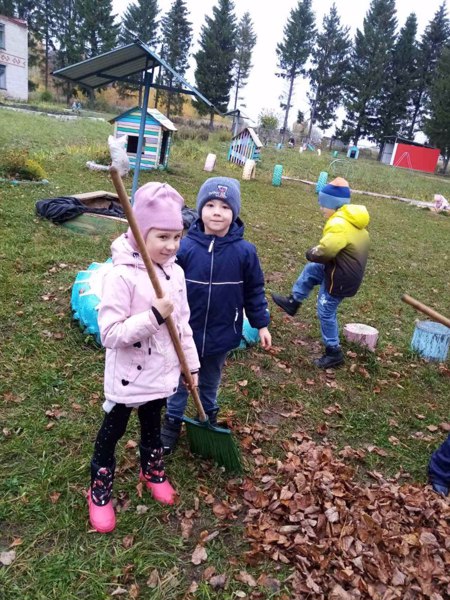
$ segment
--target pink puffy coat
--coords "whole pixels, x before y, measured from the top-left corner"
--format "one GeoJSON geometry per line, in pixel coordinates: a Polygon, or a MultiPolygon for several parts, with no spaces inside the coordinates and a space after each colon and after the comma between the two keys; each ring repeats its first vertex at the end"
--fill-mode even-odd
{"type": "MultiPolygon", "coordinates": [[[[177,390],[180,373],[179,362],[166,324],[159,325],[151,308],[156,295],[141,257],[129,244],[124,234],[114,241],[111,247],[114,266],[105,278],[98,319],[102,343],[106,349],[104,388],[106,400],[118,403],[135,405],[170,396],[177,390]]],[[[163,265],[164,271],[155,264],[155,268],[163,289],[170,297],[175,305],[172,315],[180,336],[181,343],[191,371],[199,370],[199,361],[189,322],[190,313],[187,301],[184,275],[174,258],[163,265]]]]}

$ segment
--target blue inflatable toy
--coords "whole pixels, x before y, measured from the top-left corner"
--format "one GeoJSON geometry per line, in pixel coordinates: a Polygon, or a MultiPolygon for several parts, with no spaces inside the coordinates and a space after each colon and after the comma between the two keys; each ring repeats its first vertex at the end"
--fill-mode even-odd
{"type": "Polygon", "coordinates": [[[238,349],[245,349],[256,344],[260,341],[258,329],[252,327],[249,322],[247,318],[244,313],[242,336],[241,342],[238,349]]]}
{"type": "Polygon", "coordinates": [[[76,276],[71,295],[71,305],[74,320],[78,321],[80,327],[84,333],[92,335],[100,346],[101,344],[98,322],[98,308],[100,303],[103,279],[105,275],[112,267],[112,260],[108,259],[106,262],[102,263],[95,262],[90,265],[87,270],[80,271],[76,276]]]}
{"type": "MultiPolygon", "coordinates": [[[[98,309],[101,298],[103,279],[112,267],[112,260],[108,259],[105,263],[94,262],[85,270],[79,271],[76,277],[72,288],[71,297],[71,306],[74,320],[78,321],[80,327],[85,334],[92,335],[97,343],[101,345],[100,334],[98,324],[98,309]]],[[[239,349],[245,349],[259,342],[259,334],[258,329],[252,327],[244,313],[242,337],[239,349]]]]}

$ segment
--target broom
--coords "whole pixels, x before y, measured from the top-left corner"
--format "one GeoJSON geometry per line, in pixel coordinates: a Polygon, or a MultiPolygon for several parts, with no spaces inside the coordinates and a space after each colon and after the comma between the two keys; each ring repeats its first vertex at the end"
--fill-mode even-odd
{"type": "MultiPolygon", "coordinates": [[[[193,380],[181,345],[176,327],[170,315],[165,321],[180,362],[181,370],[187,383],[199,416],[199,421],[184,417],[186,425],[188,439],[191,451],[205,458],[211,458],[219,465],[224,467],[228,471],[238,473],[242,472],[241,456],[237,445],[229,429],[211,425],[201,403],[197,389],[193,384],[193,380]]],[[[164,294],[152,262],[149,256],[141,233],[138,226],[126,191],[119,173],[115,167],[111,167],[110,172],[112,180],[128,222],[135,239],[157,297],[161,298],[164,294]]]]}

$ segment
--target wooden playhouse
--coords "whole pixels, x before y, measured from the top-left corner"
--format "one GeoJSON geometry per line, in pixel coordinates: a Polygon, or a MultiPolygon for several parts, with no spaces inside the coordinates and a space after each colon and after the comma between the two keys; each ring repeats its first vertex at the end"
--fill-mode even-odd
{"type": "Polygon", "coordinates": [[[389,137],[385,139],[381,159],[382,163],[393,166],[431,173],[434,173],[439,159],[440,150],[431,146],[422,144],[401,138],[402,137],[389,137]]]}
{"type": "Polygon", "coordinates": [[[246,127],[233,137],[231,143],[228,155],[228,161],[243,166],[248,159],[256,160],[260,160],[260,150],[263,145],[256,133],[251,127],[246,127]]]}
{"type": "MultiPolygon", "coordinates": [[[[173,132],[177,130],[173,123],[164,115],[156,109],[147,109],[147,113],[145,121],[144,138],[140,165],[140,169],[146,170],[153,169],[163,169],[167,167],[169,158],[173,132]]],[[[134,107],[111,120],[110,123],[114,123],[114,137],[120,137],[127,134],[128,138],[126,150],[130,161],[130,167],[134,169],[136,162],[136,156],[138,145],[142,109],[139,107],[134,107]]]]}

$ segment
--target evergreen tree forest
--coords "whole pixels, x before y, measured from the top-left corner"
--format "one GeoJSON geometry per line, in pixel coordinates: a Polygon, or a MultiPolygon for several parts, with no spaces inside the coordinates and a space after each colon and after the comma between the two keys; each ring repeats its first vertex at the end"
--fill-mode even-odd
{"type": "MultiPolygon", "coordinates": [[[[196,86],[203,95],[210,100],[219,111],[226,112],[230,99],[230,93],[234,82],[233,75],[233,67],[236,55],[237,28],[233,2],[229,0],[218,0],[217,6],[213,7],[213,17],[206,16],[205,23],[202,27],[199,43],[200,48],[195,55],[196,65],[195,76],[196,86]]],[[[213,128],[214,116],[214,111],[210,111],[205,105],[196,102],[196,107],[200,114],[210,114],[210,128],[213,128]]]]}
{"type": "MultiPolygon", "coordinates": [[[[290,112],[300,91],[308,100],[308,109],[302,106],[308,132],[315,125],[325,130],[337,125],[335,136],[346,142],[372,141],[382,148],[386,138],[397,136],[412,140],[418,131],[425,132],[431,143],[447,148],[448,114],[446,101],[442,100],[447,83],[450,40],[450,23],[445,0],[419,30],[413,3],[409,16],[400,23],[395,0],[367,0],[367,9],[362,25],[352,33],[333,3],[319,23],[314,12],[314,0],[298,0],[287,16],[277,44],[273,48],[275,71],[266,73],[266,84],[270,85],[271,78],[280,77],[286,84],[280,99],[280,107],[283,111],[282,132],[288,128],[290,112]]],[[[113,13],[113,0],[0,0],[0,14],[26,20],[29,28],[29,66],[38,65],[42,74],[42,82],[47,90],[51,71],[89,58],[139,38],[183,76],[192,68],[196,87],[215,106],[215,112],[196,100],[193,104],[200,115],[209,115],[210,127],[214,127],[214,114],[239,109],[258,56],[255,49],[261,41],[257,30],[252,12],[239,11],[239,4],[229,0],[217,0],[207,9],[199,34],[194,37],[190,13],[191,0],[174,0],[162,10],[158,0],[131,0],[121,17],[113,13]]],[[[164,91],[158,92],[157,101],[168,115],[182,114],[184,97],[164,91]]],[[[167,88],[175,85],[170,76],[162,71],[157,81],[167,88]]],[[[252,106],[247,103],[246,112],[252,115],[252,106]]],[[[136,77],[136,88],[141,78],[136,77]]]]}

